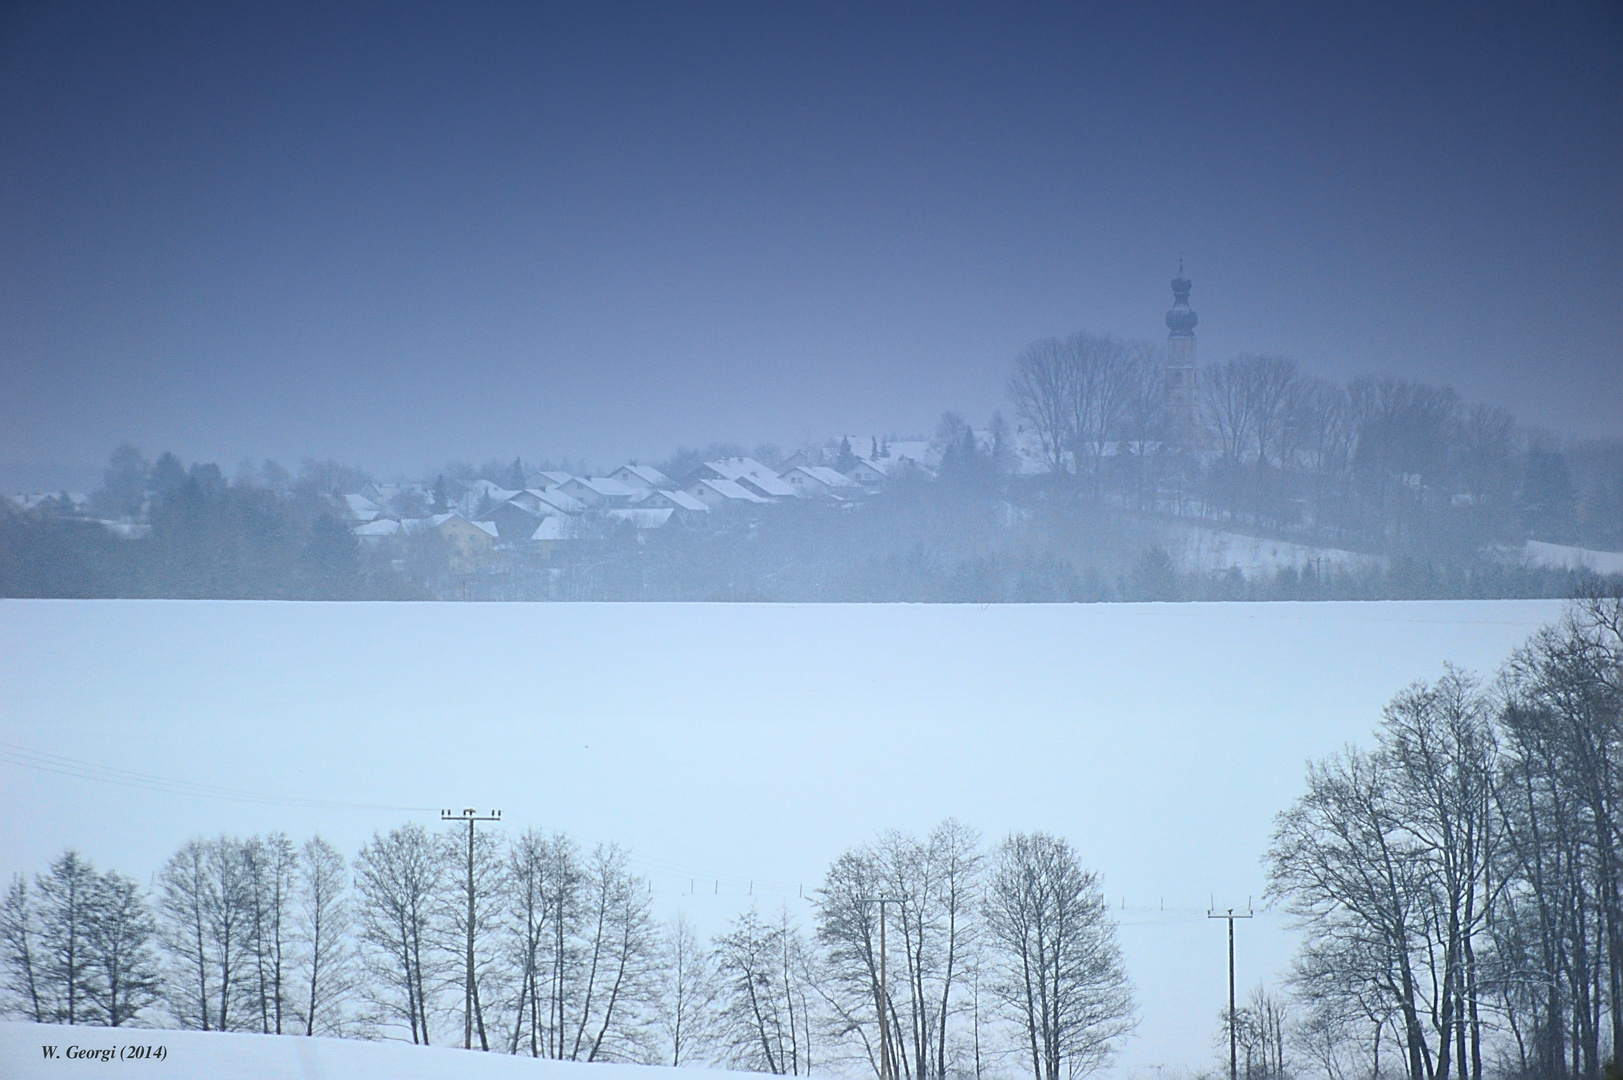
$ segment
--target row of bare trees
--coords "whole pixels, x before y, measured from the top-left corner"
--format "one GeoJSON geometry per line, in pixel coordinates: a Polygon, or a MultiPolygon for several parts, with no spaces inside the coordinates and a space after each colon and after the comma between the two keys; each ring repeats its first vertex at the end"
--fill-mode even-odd
{"type": "Polygon", "coordinates": [[[1034,432],[1050,472],[1077,479],[1087,490],[1138,510],[1166,510],[1404,553],[1456,556],[1472,554],[1485,545],[1525,538],[1606,546],[1623,540],[1623,451],[1592,448],[1572,460],[1601,470],[1592,480],[1573,476],[1568,457],[1523,428],[1502,408],[1466,405],[1449,388],[1396,378],[1359,378],[1342,385],[1302,372],[1294,361],[1275,356],[1245,354],[1201,370],[1197,429],[1186,432],[1167,411],[1162,354],[1151,346],[1083,333],[1033,342],[1016,357],[1008,391],[1020,417],[1034,432]]]}
{"type": "Polygon", "coordinates": [[[892,832],[840,854],[811,900],[815,927],[804,930],[785,908],[770,917],[752,908],[707,942],[683,915],[657,923],[648,882],[630,871],[626,852],[611,843],[584,853],[566,836],[531,830],[503,841],[492,833],[435,833],[413,823],[373,835],[350,863],[319,836],[297,848],[286,836],[188,841],[154,878],[154,897],[117,873],[100,874],[70,851],[30,883],[16,878],[4,908],[4,961],[9,1010],[39,1023],[172,1023],[194,1029],[398,1038],[555,1059],[721,1065],[782,1075],[879,1073],[882,1059],[901,1080],[1029,1073],[1036,1080],[1083,1076],[1107,1062],[1135,1023],[1132,995],[1099,883],[1066,840],[1039,833],[1013,835],[988,852],[973,829],[948,819],[923,839],[892,832]]]}
{"type": "Polygon", "coordinates": [[[1412,1080],[1448,1080],[1450,1076],[1600,1077],[1623,1043],[1623,863],[1623,607],[1615,597],[1576,601],[1560,624],[1543,629],[1514,655],[1491,686],[1452,667],[1433,683],[1410,686],[1389,703],[1373,750],[1351,747],[1309,767],[1306,793],[1279,818],[1269,855],[1272,894],[1296,916],[1306,934],[1291,977],[1306,1009],[1300,1030],[1311,1057],[1330,1075],[1380,1075],[1382,1058],[1412,1080]]]}

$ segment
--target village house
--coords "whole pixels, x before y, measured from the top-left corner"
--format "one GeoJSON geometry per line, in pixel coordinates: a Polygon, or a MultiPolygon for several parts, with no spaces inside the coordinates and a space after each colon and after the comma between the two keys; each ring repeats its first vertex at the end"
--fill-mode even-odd
{"type": "Polygon", "coordinates": [[[711,508],[704,502],[684,491],[672,489],[660,489],[640,493],[633,501],[633,508],[660,509],[670,509],[676,511],[679,518],[689,518],[695,514],[708,514],[711,508]]]}
{"type": "Polygon", "coordinates": [[[741,507],[771,503],[771,499],[762,496],[729,479],[710,478],[699,480],[686,489],[686,493],[704,503],[712,509],[723,507],[741,507]]]}
{"type": "Polygon", "coordinates": [[[781,478],[792,487],[797,495],[810,496],[843,497],[856,489],[857,483],[851,478],[827,466],[813,465],[799,465],[785,472],[781,478]]]}
{"type": "Polygon", "coordinates": [[[586,504],[557,489],[544,490],[528,489],[515,495],[510,501],[542,516],[553,514],[577,515],[585,511],[586,504]]]}
{"type": "Polygon", "coordinates": [[[751,457],[723,459],[705,463],[704,469],[710,478],[731,481],[741,485],[766,499],[792,497],[798,493],[769,467],[751,457]]]}
{"type": "Polygon", "coordinates": [[[473,572],[490,556],[497,539],[497,526],[488,522],[473,522],[457,514],[439,514],[427,519],[431,528],[448,541],[450,549],[447,565],[450,572],[460,574],[473,572]]]}
{"type": "Polygon", "coordinates": [[[632,489],[649,490],[668,489],[676,486],[672,480],[661,471],[650,466],[628,463],[610,473],[608,477],[632,489]]]}
{"type": "Polygon", "coordinates": [[[527,540],[532,536],[539,525],[543,515],[520,504],[515,500],[510,500],[486,512],[484,519],[496,527],[498,540],[504,543],[527,540]]]}
{"type": "Polygon", "coordinates": [[[881,486],[888,477],[889,464],[864,457],[858,457],[856,465],[849,473],[851,479],[862,486],[871,488],[881,486]]]}
{"type": "Polygon", "coordinates": [[[560,486],[573,478],[572,474],[555,470],[542,470],[530,473],[525,479],[525,485],[527,489],[535,489],[546,490],[560,486]]]}
{"type": "Polygon", "coordinates": [[[591,507],[611,507],[626,506],[631,503],[634,492],[632,488],[616,480],[605,477],[593,478],[572,477],[558,486],[559,490],[591,507]]]}

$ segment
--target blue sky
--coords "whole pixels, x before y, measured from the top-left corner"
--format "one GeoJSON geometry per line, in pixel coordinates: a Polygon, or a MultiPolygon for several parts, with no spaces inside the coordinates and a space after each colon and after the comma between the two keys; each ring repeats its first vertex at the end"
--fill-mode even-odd
{"type": "Polygon", "coordinates": [[[981,417],[1000,405],[1011,358],[1029,339],[1081,329],[1157,338],[1180,252],[1194,281],[1202,360],[1251,351],[1284,353],[1330,378],[1384,372],[1442,382],[1559,432],[1619,435],[1623,393],[1616,313],[1623,309],[1623,19],[1615,5],[1103,6],[746,5],[438,6],[20,5],[0,16],[0,463],[9,476],[91,475],[119,439],[197,459],[340,457],[388,474],[453,459],[581,457],[604,466],[714,439],[788,444],[841,431],[927,431],[943,408],[981,417]]]}

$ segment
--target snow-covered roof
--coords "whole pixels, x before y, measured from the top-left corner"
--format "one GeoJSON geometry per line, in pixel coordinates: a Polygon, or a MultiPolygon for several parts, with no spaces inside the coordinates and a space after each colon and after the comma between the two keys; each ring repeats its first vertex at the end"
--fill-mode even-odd
{"type": "MultiPolygon", "coordinates": [[[[60,502],[65,493],[59,492],[19,494],[9,497],[21,510],[30,511],[45,503],[60,502]]],[[[89,505],[89,497],[83,493],[66,493],[68,505],[76,509],[81,509],[89,505]]]]}
{"type": "Polygon", "coordinates": [[[389,519],[367,521],[354,527],[351,531],[353,535],[362,538],[379,538],[397,535],[403,530],[402,522],[389,519]]]}
{"type": "Polygon", "coordinates": [[[854,486],[854,481],[845,475],[827,466],[800,466],[798,470],[831,487],[845,487],[854,486]]]}
{"type": "Polygon", "coordinates": [[[574,534],[575,522],[571,519],[556,515],[544,517],[529,539],[536,541],[548,541],[572,539],[574,534]]]}
{"type": "Polygon", "coordinates": [[[690,494],[684,491],[673,489],[659,489],[659,493],[672,501],[678,508],[686,510],[708,512],[709,508],[707,504],[690,494]]]}
{"type": "Polygon", "coordinates": [[[860,466],[864,466],[882,476],[888,475],[890,465],[890,461],[877,461],[869,457],[857,455],[857,460],[860,466]]]}
{"type": "Polygon", "coordinates": [[[498,536],[498,530],[495,524],[489,521],[472,521],[455,512],[434,515],[428,519],[433,528],[439,528],[454,519],[463,521],[479,529],[494,538],[498,536]]]}
{"type": "Polygon", "coordinates": [[[576,514],[583,512],[586,508],[584,503],[565,492],[555,489],[544,490],[529,489],[516,495],[511,501],[534,512],[546,514],[551,513],[576,514]]]}
{"type": "Polygon", "coordinates": [[[381,511],[381,507],[365,496],[360,494],[347,494],[342,496],[345,506],[345,516],[352,521],[369,522],[377,518],[381,511]]]}
{"type": "Polygon", "coordinates": [[[613,472],[610,477],[629,483],[638,481],[650,488],[658,489],[672,486],[672,480],[659,470],[650,466],[627,463],[613,472]],[[627,478],[621,475],[628,474],[627,478]]]}
{"type": "Polygon", "coordinates": [[[608,515],[619,520],[631,522],[638,529],[660,528],[666,524],[674,512],[673,508],[623,508],[609,510],[608,515]]]}
{"type": "Polygon", "coordinates": [[[620,481],[607,477],[573,477],[572,482],[593,492],[600,496],[608,498],[630,498],[634,493],[633,489],[620,481]]]}
{"type": "Polygon", "coordinates": [[[574,478],[570,473],[554,470],[541,470],[526,476],[526,487],[531,488],[540,488],[544,489],[558,486],[574,478]]]}
{"type": "Polygon", "coordinates": [[[767,495],[778,496],[793,496],[795,491],[774,470],[752,458],[727,458],[705,464],[721,478],[734,481],[746,480],[767,495]]]}
{"type": "Polygon", "coordinates": [[[758,495],[732,480],[726,479],[704,479],[697,482],[715,491],[726,499],[758,503],[765,503],[769,500],[758,495]]]}
{"type": "Polygon", "coordinates": [[[493,503],[503,503],[508,501],[518,494],[518,490],[504,488],[486,481],[476,481],[473,490],[479,494],[489,498],[493,503]]]}

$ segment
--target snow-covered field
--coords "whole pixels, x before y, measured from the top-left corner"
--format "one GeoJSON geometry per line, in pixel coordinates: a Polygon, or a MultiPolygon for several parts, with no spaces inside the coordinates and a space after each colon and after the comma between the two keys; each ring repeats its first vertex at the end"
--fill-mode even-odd
{"type": "MultiPolygon", "coordinates": [[[[1270,818],[1299,792],[1304,762],[1369,735],[1387,698],[1411,680],[1436,677],[1446,660],[1487,673],[1562,605],[1543,601],[1069,606],[399,604],[0,601],[0,741],[123,769],[287,796],[390,807],[501,807],[507,831],[535,825],[631,846],[664,914],[682,909],[711,932],[753,902],[810,920],[809,896],[832,857],[886,827],[923,831],[948,814],[977,825],[992,842],[1011,829],[1042,828],[1067,835],[1104,877],[1144,1019],[1116,1074],[1154,1076],[1154,1064],[1207,1065],[1226,986],[1224,930],[1204,910],[1260,902],[1270,818]]],[[[100,783],[0,763],[0,875],[40,869],[66,845],[144,880],[192,834],[319,831],[350,854],[375,830],[436,811],[260,805],[100,783]]],[[[1276,976],[1289,959],[1292,939],[1279,916],[1263,912],[1237,929],[1240,989],[1276,976]]],[[[338,1063],[307,1075],[361,1075],[338,1063]]]]}
{"type": "Polygon", "coordinates": [[[11,1080],[55,1080],[63,1076],[134,1074],[149,1080],[484,1080],[725,1080],[741,1075],[718,1071],[539,1060],[440,1047],[285,1036],[157,1030],[91,1028],[0,1022],[0,1074],[11,1080]],[[163,1058],[147,1057],[161,1048],[163,1058]]]}
{"type": "Polygon", "coordinates": [[[1335,548],[1314,546],[1199,527],[1191,527],[1174,532],[1170,555],[1181,570],[1216,573],[1237,569],[1248,579],[1270,576],[1285,568],[1322,574],[1380,569],[1387,562],[1383,557],[1335,548]]]}
{"type": "Polygon", "coordinates": [[[1527,564],[1534,567],[1544,567],[1560,569],[1585,569],[1604,575],[1623,575],[1623,552],[1602,551],[1530,540],[1524,546],[1523,557],[1527,564]]]}

